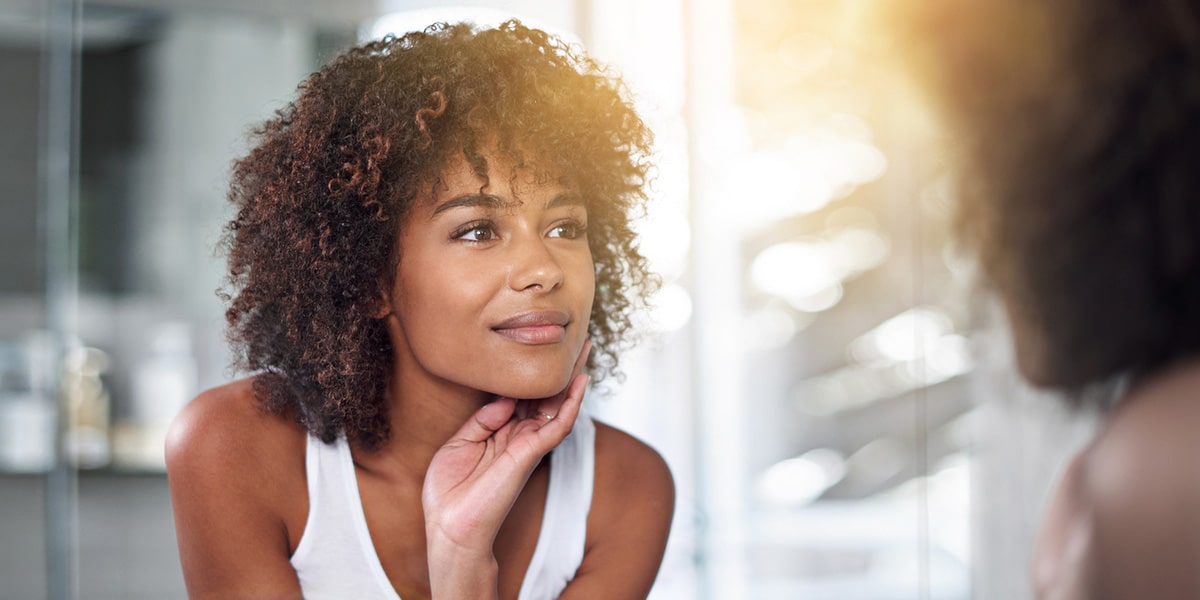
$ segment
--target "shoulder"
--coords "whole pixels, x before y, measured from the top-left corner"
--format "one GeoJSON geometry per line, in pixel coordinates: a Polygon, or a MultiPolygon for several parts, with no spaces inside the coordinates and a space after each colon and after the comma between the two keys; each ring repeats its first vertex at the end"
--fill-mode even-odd
{"type": "Polygon", "coordinates": [[[188,403],[171,424],[164,447],[168,474],[172,487],[201,488],[244,492],[254,490],[262,491],[295,488],[296,477],[303,486],[305,430],[290,416],[270,414],[263,410],[255,397],[252,378],[237,381],[205,391],[188,403]]]}
{"type": "Polygon", "coordinates": [[[209,390],[192,400],[172,422],[165,446],[168,480],[175,519],[175,529],[185,581],[191,597],[299,597],[298,581],[288,559],[303,530],[308,507],[305,467],[306,432],[292,418],[261,411],[253,390],[253,380],[242,380],[209,390]]]}
{"type": "Polygon", "coordinates": [[[645,597],[653,583],[664,554],[674,511],[675,489],[669,468],[658,452],[633,436],[600,422],[596,423],[594,491],[588,520],[585,556],[574,583],[563,597],[645,597]],[[614,583],[613,573],[621,573],[620,584],[614,583]]]}
{"type": "Polygon", "coordinates": [[[645,500],[669,502],[673,507],[674,495],[674,482],[668,466],[659,453],[647,444],[625,432],[596,420],[596,490],[598,495],[610,495],[616,498],[628,498],[633,494],[645,500]]]}
{"type": "Polygon", "coordinates": [[[1154,377],[1131,392],[1114,411],[1086,454],[1084,467],[1089,490],[1103,498],[1121,499],[1131,494],[1142,496],[1151,491],[1180,493],[1200,501],[1200,471],[1191,468],[1200,458],[1200,380],[1200,362],[1178,368],[1154,377]]]}
{"type": "Polygon", "coordinates": [[[168,432],[165,449],[169,468],[173,465],[182,466],[201,460],[213,460],[220,463],[235,463],[244,461],[277,458],[280,452],[286,452],[304,441],[305,431],[295,420],[285,415],[270,414],[263,410],[255,397],[253,378],[247,378],[204,391],[185,406],[173,421],[168,432]]]}
{"type": "Polygon", "coordinates": [[[1091,524],[1093,589],[1113,590],[1113,597],[1193,597],[1200,594],[1200,576],[1194,566],[1200,563],[1200,469],[1200,394],[1200,366],[1190,365],[1164,373],[1136,389],[1110,417],[1107,424],[1083,458],[1078,484],[1091,524]]]}

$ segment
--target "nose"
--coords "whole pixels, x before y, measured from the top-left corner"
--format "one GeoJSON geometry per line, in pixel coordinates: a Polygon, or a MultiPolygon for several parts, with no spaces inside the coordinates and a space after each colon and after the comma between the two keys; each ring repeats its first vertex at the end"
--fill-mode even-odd
{"type": "Polygon", "coordinates": [[[563,283],[564,271],[552,251],[541,236],[530,235],[520,236],[512,243],[512,259],[509,278],[509,286],[516,291],[536,290],[545,292],[555,289],[563,283]]]}

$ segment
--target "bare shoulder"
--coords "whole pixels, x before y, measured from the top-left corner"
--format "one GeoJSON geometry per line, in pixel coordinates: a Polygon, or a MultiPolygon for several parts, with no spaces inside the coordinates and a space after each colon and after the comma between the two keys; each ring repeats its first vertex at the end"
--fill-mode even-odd
{"type": "Polygon", "coordinates": [[[1133,391],[1112,416],[1084,457],[1080,475],[1080,492],[1091,522],[1091,570],[1094,590],[1104,590],[1103,598],[1200,597],[1200,573],[1194,567],[1200,563],[1200,473],[1200,398],[1200,368],[1186,365],[1158,376],[1133,391]]]}
{"type": "Polygon", "coordinates": [[[1132,492],[1142,496],[1148,491],[1171,492],[1173,496],[1184,495],[1200,502],[1200,472],[1192,467],[1200,458],[1200,363],[1183,366],[1155,377],[1133,391],[1112,414],[1086,455],[1086,472],[1089,489],[1105,498],[1121,499],[1132,492]]]}
{"type": "Polygon", "coordinates": [[[598,421],[596,425],[594,491],[588,521],[585,557],[575,579],[561,598],[644,598],[652,587],[664,554],[674,512],[675,496],[674,482],[667,464],[658,452],[635,437],[598,421]]]}
{"type": "Polygon", "coordinates": [[[647,500],[674,502],[674,484],[668,465],[657,451],[632,435],[601,422],[596,422],[596,486],[599,494],[611,494],[616,498],[629,498],[628,494],[634,494],[647,500]]]}
{"type": "Polygon", "coordinates": [[[261,409],[254,395],[252,378],[235,381],[206,391],[188,403],[172,423],[167,437],[165,449],[169,474],[186,471],[193,475],[198,471],[215,471],[227,476],[262,469],[277,471],[296,460],[303,461],[304,430],[294,420],[286,416],[270,414],[261,409]]]}
{"type": "Polygon", "coordinates": [[[305,475],[305,433],[293,419],[261,411],[254,396],[253,380],[241,380],[209,390],[192,400],[173,421],[166,444],[167,469],[182,567],[190,597],[252,597],[299,598],[299,584],[288,560],[304,528],[308,506],[305,475]]]}

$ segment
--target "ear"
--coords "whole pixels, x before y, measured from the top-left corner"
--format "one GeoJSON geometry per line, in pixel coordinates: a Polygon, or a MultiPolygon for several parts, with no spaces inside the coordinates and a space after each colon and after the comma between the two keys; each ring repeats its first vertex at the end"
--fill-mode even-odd
{"type": "Polygon", "coordinates": [[[386,290],[381,289],[378,296],[375,301],[371,313],[372,318],[382,319],[387,317],[393,313],[391,301],[391,294],[386,290]]]}
{"type": "MultiPolygon", "coordinates": [[[[375,297],[371,311],[371,317],[378,319],[383,319],[393,314],[393,294],[395,281],[398,276],[399,260],[394,253],[389,261],[390,269],[389,274],[382,276],[374,292],[375,297]]],[[[398,237],[394,242],[397,246],[401,243],[398,237]]]]}

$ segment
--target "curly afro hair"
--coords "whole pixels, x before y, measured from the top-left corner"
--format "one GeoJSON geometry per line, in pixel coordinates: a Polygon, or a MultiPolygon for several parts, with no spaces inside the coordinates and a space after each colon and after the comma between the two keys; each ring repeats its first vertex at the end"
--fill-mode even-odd
{"type": "Polygon", "coordinates": [[[1200,152],[1200,3],[1193,0],[1012,0],[1001,2],[938,2],[923,6],[924,21],[911,41],[923,54],[923,74],[955,127],[967,158],[958,230],[978,250],[985,275],[1003,295],[1012,312],[1045,343],[1034,383],[1076,392],[1119,375],[1147,375],[1200,348],[1200,181],[1195,164],[1200,152]]]}
{"type": "Polygon", "coordinates": [[[630,221],[644,210],[651,134],[634,110],[620,83],[595,62],[546,33],[510,20],[496,28],[481,30],[466,24],[437,24],[422,31],[366,43],[349,50],[300,84],[298,97],[254,132],[254,148],[234,165],[229,196],[238,213],[227,226],[223,245],[228,254],[227,321],[238,368],[258,373],[254,394],[269,412],[293,414],[310,432],[329,442],[341,433],[368,447],[379,447],[389,435],[384,398],[391,367],[391,347],[385,326],[374,312],[393,283],[399,227],[419,191],[437,185],[443,167],[455,156],[465,156],[476,172],[486,179],[485,153],[494,153],[579,191],[589,212],[589,243],[596,267],[597,288],[588,332],[596,348],[588,364],[600,378],[616,369],[618,351],[628,345],[632,313],[656,284],[637,248],[630,221]]]}

